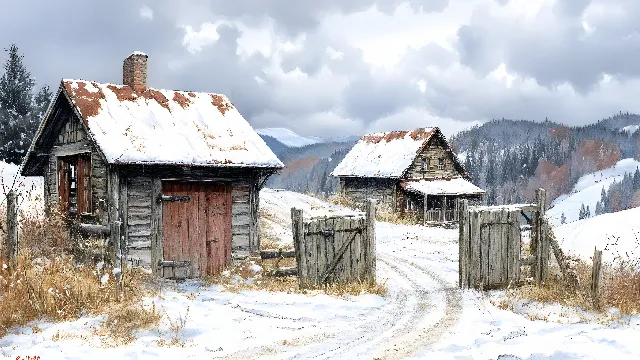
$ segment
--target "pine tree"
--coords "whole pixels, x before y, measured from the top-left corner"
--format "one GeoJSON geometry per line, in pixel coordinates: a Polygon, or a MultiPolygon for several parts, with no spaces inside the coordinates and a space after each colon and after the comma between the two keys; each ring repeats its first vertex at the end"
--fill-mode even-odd
{"type": "Polygon", "coordinates": [[[35,83],[30,74],[22,63],[23,56],[19,55],[17,46],[13,43],[10,48],[5,50],[8,54],[8,58],[3,67],[5,72],[0,79],[0,132],[2,136],[0,140],[0,159],[10,163],[18,164],[28,148],[37,125],[32,114],[32,90],[35,83]]]}
{"type": "Polygon", "coordinates": [[[601,192],[601,200],[600,200],[602,208],[602,214],[611,212],[609,210],[609,203],[606,191],[605,190],[604,186],[603,185],[601,192]]]}
{"type": "Polygon", "coordinates": [[[599,200],[596,204],[595,213],[596,216],[603,214],[602,205],[602,204],[599,200]]]}
{"type": "Polygon", "coordinates": [[[561,213],[561,218],[560,220],[561,224],[566,224],[566,217],[564,212],[561,213]]]}
{"type": "Polygon", "coordinates": [[[585,218],[587,218],[591,217],[591,213],[588,205],[587,204],[586,208],[584,216],[585,214],[585,218]]]}
{"type": "Polygon", "coordinates": [[[579,215],[578,219],[581,220],[585,218],[586,210],[583,202],[579,211],[579,215]]]}
{"type": "Polygon", "coordinates": [[[37,93],[34,99],[34,106],[35,110],[34,112],[34,116],[37,121],[42,121],[43,118],[48,108],[49,104],[52,99],[53,95],[48,85],[44,85],[37,93]]]}

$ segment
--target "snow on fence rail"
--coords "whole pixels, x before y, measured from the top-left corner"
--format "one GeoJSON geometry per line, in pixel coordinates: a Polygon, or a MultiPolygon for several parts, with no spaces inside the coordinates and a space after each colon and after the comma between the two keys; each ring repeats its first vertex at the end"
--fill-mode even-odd
{"type": "Polygon", "coordinates": [[[346,283],[360,281],[375,281],[376,258],[375,249],[375,202],[369,199],[365,214],[341,216],[303,218],[303,210],[291,208],[292,224],[298,277],[301,287],[331,283],[346,283]]]}

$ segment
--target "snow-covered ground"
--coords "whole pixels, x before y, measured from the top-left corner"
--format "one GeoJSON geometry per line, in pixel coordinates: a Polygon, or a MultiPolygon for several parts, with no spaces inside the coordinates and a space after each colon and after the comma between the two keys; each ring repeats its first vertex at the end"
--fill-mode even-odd
{"type": "Polygon", "coordinates": [[[22,177],[19,173],[19,166],[0,161],[0,206],[5,205],[5,196],[10,190],[14,190],[18,194],[19,198],[18,202],[20,209],[26,212],[37,212],[41,213],[43,209],[43,203],[42,199],[43,193],[43,180],[39,177],[22,177]]]}
{"type": "MultiPolygon", "coordinates": [[[[637,339],[640,335],[640,317],[630,318],[628,326],[609,322],[577,309],[564,308],[557,305],[519,303],[515,312],[498,308],[490,301],[502,298],[505,292],[497,291],[485,295],[475,291],[457,290],[458,266],[457,230],[376,223],[378,281],[387,284],[390,293],[385,297],[367,295],[333,298],[323,295],[311,296],[253,291],[227,293],[217,286],[203,287],[196,282],[189,282],[164,292],[162,298],[146,299],[147,305],[153,301],[174,320],[190,311],[180,338],[185,344],[184,348],[158,347],[156,340],[170,337],[167,323],[163,323],[159,329],[143,332],[132,345],[104,349],[99,347],[100,339],[92,335],[89,328],[98,318],[83,318],[77,321],[57,324],[41,324],[42,332],[32,334],[30,328],[19,329],[16,333],[0,339],[0,353],[10,358],[38,355],[43,359],[84,358],[92,357],[134,359],[179,358],[278,359],[404,359],[409,358],[438,359],[637,359],[640,355],[637,339]],[[62,340],[51,340],[58,330],[72,335],[62,340]]],[[[289,192],[265,190],[261,193],[261,206],[287,227],[292,206],[319,211],[324,204],[316,199],[289,192]]]]}
{"type": "Polygon", "coordinates": [[[600,200],[602,188],[608,191],[610,185],[614,182],[620,182],[623,178],[625,173],[634,173],[637,167],[640,167],[640,162],[630,158],[621,160],[613,167],[585,175],[578,180],[571,193],[563,195],[553,201],[547,215],[553,225],[560,225],[562,213],[564,212],[567,224],[578,220],[579,211],[582,205],[589,206],[591,214],[593,215],[596,207],[596,203],[600,200]]]}

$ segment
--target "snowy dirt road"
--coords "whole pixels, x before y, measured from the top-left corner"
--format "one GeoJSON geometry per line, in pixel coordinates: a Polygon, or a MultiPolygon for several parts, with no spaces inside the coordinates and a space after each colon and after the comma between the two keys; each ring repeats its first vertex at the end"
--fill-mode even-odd
{"type": "Polygon", "coordinates": [[[334,331],[324,331],[316,334],[296,338],[286,341],[294,346],[283,347],[281,343],[244,350],[221,358],[230,359],[284,358],[293,359],[403,359],[417,351],[426,349],[437,342],[457,322],[462,306],[460,292],[435,273],[406,259],[387,254],[380,253],[378,260],[378,276],[390,286],[389,300],[384,307],[373,309],[369,312],[362,314],[360,319],[352,322],[350,327],[334,331]]]}

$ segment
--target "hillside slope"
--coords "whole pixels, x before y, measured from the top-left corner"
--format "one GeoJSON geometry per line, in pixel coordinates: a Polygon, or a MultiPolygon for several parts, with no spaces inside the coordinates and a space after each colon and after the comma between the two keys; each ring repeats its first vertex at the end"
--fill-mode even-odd
{"type": "Polygon", "coordinates": [[[580,177],[574,186],[571,193],[562,195],[553,201],[547,214],[553,225],[560,225],[563,212],[567,223],[578,220],[579,211],[582,205],[588,206],[592,215],[596,208],[596,203],[601,199],[601,193],[603,188],[608,191],[610,185],[614,182],[620,182],[623,178],[625,173],[629,173],[633,174],[636,168],[640,167],[640,162],[630,158],[621,160],[614,166],[603,170],[594,172],[580,177]]]}

